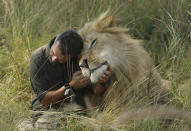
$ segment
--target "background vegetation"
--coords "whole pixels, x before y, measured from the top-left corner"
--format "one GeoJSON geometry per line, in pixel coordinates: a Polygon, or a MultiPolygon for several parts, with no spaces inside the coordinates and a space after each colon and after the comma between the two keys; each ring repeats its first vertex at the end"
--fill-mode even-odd
{"type": "MultiPolygon", "coordinates": [[[[29,79],[29,62],[31,54],[35,49],[47,43],[57,34],[67,29],[72,29],[77,30],[82,27],[85,23],[92,20],[102,13],[109,9],[111,14],[115,16],[119,21],[119,25],[130,28],[129,33],[135,38],[144,40],[144,47],[150,54],[163,78],[172,81],[172,86],[169,90],[169,96],[171,100],[170,104],[183,110],[190,111],[191,107],[190,71],[191,65],[191,33],[191,15],[187,12],[191,11],[191,0],[37,0],[0,0],[0,126],[0,130],[13,130],[20,120],[21,120],[25,117],[29,117],[29,109],[32,96],[32,92],[29,79]]],[[[161,125],[160,120],[155,120],[151,121],[147,120],[143,120],[142,122],[133,121],[129,121],[123,129],[134,130],[182,130],[186,127],[183,125],[181,120],[177,120],[166,127],[161,125]]],[[[88,126],[86,127],[82,127],[78,130],[87,130],[94,127],[88,126]]],[[[71,124],[70,130],[78,128],[71,124]]],[[[101,125],[103,130],[107,128],[102,124],[101,125]]]]}

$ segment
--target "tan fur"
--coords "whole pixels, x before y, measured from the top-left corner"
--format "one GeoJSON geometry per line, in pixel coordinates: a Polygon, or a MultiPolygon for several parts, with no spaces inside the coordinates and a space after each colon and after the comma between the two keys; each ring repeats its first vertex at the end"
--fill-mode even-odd
{"type": "Polygon", "coordinates": [[[112,74],[111,78],[111,82],[108,89],[103,96],[98,97],[91,94],[92,106],[100,105],[104,109],[109,106],[113,105],[112,109],[120,107],[129,103],[135,98],[137,102],[136,105],[143,104],[148,104],[165,103],[167,99],[165,90],[163,86],[161,77],[157,71],[154,67],[150,57],[141,45],[141,41],[134,39],[125,33],[129,30],[123,27],[118,27],[115,19],[111,16],[109,16],[105,13],[95,20],[91,22],[86,24],[79,32],[83,39],[85,43],[85,47],[83,51],[81,60],[87,58],[90,69],[97,67],[101,62],[107,61],[111,66],[112,74]],[[92,49],[88,49],[89,43],[95,39],[97,39],[97,43],[92,49]],[[144,101],[146,102],[139,102],[144,101]]]}

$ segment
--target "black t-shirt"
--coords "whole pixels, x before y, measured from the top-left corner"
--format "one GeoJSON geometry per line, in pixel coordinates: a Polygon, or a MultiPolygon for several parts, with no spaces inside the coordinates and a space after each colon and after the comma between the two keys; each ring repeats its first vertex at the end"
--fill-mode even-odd
{"type": "MultiPolygon", "coordinates": [[[[43,107],[40,103],[40,102],[44,97],[47,91],[52,90],[56,90],[60,88],[66,83],[70,82],[72,78],[73,73],[79,70],[80,70],[80,68],[77,60],[72,60],[69,62],[63,64],[61,63],[56,63],[54,64],[50,63],[50,49],[54,42],[55,38],[53,38],[50,42],[50,43],[41,47],[34,51],[34,52],[31,57],[30,62],[30,78],[32,87],[35,94],[35,96],[32,102],[32,107],[31,105],[32,110],[47,110],[50,106],[48,107],[43,107]]],[[[85,92],[86,92],[88,87],[85,88],[76,90],[75,91],[76,97],[76,101],[80,103],[82,106],[86,106],[85,105],[82,99],[81,99],[85,92]]],[[[61,104],[63,101],[56,104],[52,105],[51,106],[51,108],[59,108],[61,104]]]]}

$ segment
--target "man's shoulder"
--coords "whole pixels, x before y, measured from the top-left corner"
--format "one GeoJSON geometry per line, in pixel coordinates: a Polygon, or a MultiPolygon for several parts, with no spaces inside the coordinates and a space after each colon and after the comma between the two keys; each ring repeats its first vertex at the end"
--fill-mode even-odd
{"type": "Polygon", "coordinates": [[[46,56],[46,52],[47,44],[38,48],[32,53],[30,61],[33,62],[38,63],[44,60],[46,56]]]}

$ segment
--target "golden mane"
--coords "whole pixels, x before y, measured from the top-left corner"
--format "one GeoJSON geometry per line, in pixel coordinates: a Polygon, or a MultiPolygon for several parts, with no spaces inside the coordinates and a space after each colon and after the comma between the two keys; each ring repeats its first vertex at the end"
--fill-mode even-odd
{"type": "MultiPolygon", "coordinates": [[[[96,66],[96,63],[100,63],[104,61],[108,61],[111,66],[112,70],[112,81],[109,88],[103,97],[102,105],[105,107],[118,103],[117,106],[131,101],[134,95],[136,95],[138,100],[143,100],[143,99],[147,101],[146,103],[163,103],[166,99],[165,93],[165,89],[162,83],[162,79],[156,69],[154,68],[153,63],[148,53],[144,49],[141,45],[142,41],[134,39],[126,33],[129,30],[126,28],[118,27],[116,21],[112,16],[107,16],[108,12],[106,12],[92,22],[87,23],[84,27],[79,30],[79,32],[83,39],[85,44],[85,47],[82,53],[82,59],[87,58],[91,68],[96,66]],[[98,39],[96,44],[94,48],[88,50],[89,42],[95,39],[98,39]]],[[[95,101],[97,98],[95,96],[95,101]]]]}

